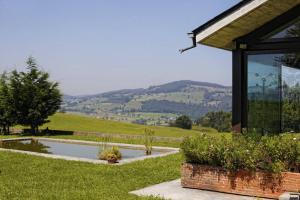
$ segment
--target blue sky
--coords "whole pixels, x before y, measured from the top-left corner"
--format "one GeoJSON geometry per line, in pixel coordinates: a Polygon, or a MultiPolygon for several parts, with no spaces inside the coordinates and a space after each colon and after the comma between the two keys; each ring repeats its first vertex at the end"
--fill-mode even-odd
{"type": "Polygon", "coordinates": [[[64,93],[75,95],[80,94],[91,94],[120,89],[146,87],[177,80],[189,80],[213,82],[231,86],[231,52],[200,46],[183,54],[179,54],[178,49],[190,46],[192,41],[185,34],[238,2],[238,0],[147,0],[60,0],[0,0],[0,71],[16,69],[24,71],[24,63],[27,57],[31,55],[35,57],[42,69],[50,73],[52,79],[60,82],[60,86],[64,93]]]}

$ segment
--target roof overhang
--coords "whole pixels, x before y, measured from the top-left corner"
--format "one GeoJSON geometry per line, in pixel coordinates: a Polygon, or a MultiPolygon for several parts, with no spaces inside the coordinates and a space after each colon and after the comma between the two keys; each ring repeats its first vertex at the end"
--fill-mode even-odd
{"type": "Polygon", "coordinates": [[[245,0],[221,14],[199,27],[193,31],[195,41],[200,44],[228,50],[232,50],[235,48],[234,41],[239,38],[253,31],[262,26],[273,19],[285,13],[289,10],[295,7],[300,4],[300,0],[245,0]]]}

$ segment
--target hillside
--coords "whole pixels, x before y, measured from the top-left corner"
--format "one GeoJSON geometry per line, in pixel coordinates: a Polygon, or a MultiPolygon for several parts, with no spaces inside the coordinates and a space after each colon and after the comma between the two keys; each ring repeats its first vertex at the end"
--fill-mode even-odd
{"type": "Polygon", "coordinates": [[[218,84],[185,80],[183,80],[156,86],[152,86],[145,89],[141,88],[137,89],[127,89],[103,93],[94,95],[80,96],[65,96],[62,109],[68,112],[74,112],[98,116],[100,118],[124,121],[129,121],[138,123],[155,124],[159,124],[163,125],[174,119],[179,115],[185,114],[190,116],[195,119],[210,111],[216,111],[218,110],[231,111],[231,87],[222,86],[218,84]]]}
{"type": "Polygon", "coordinates": [[[198,127],[193,130],[186,130],[178,128],[173,127],[153,126],[142,125],[130,123],[122,122],[111,121],[111,120],[98,119],[94,117],[90,117],[81,115],[57,113],[49,118],[50,122],[41,127],[43,129],[48,128],[52,130],[72,131],[93,132],[105,133],[116,134],[141,135],[143,135],[145,128],[149,128],[155,131],[155,136],[176,137],[180,137],[196,135],[204,131],[207,132],[217,132],[213,129],[207,128],[198,129],[200,128],[198,127]]]}

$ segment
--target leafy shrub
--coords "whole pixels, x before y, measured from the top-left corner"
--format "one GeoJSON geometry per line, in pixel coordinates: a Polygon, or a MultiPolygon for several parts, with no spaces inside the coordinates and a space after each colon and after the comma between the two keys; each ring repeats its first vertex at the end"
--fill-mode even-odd
{"type": "Polygon", "coordinates": [[[177,127],[185,129],[191,129],[192,127],[192,120],[190,119],[191,118],[185,115],[183,115],[179,117],[175,120],[174,126],[177,127]]]}
{"type": "Polygon", "coordinates": [[[232,171],[237,171],[242,169],[251,171],[262,170],[274,173],[278,173],[284,171],[300,172],[300,155],[299,140],[290,135],[271,136],[245,135],[235,135],[231,137],[219,137],[202,134],[202,135],[195,137],[189,137],[185,138],[181,145],[181,148],[186,160],[186,162],[223,167],[227,170],[232,171]]]}
{"type": "Polygon", "coordinates": [[[104,160],[111,160],[112,158],[116,158],[116,160],[120,160],[122,157],[122,155],[118,147],[114,146],[110,149],[106,149],[104,150],[98,155],[99,159],[104,160]]]}

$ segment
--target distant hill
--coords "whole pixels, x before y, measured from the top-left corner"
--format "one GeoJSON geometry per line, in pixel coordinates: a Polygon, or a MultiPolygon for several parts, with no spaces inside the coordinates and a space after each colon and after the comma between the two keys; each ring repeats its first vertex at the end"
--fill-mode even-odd
{"type": "Polygon", "coordinates": [[[99,116],[100,118],[104,118],[123,121],[129,121],[138,123],[157,124],[165,124],[174,119],[179,115],[185,114],[190,116],[195,119],[210,111],[216,111],[218,110],[231,111],[231,87],[229,87],[213,83],[201,82],[185,80],[168,83],[147,88],[131,89],[118,90],[94,95],[78,96],[73,96],[65,95],[62,109],[68,112],[75,112],[99,116]]]}

